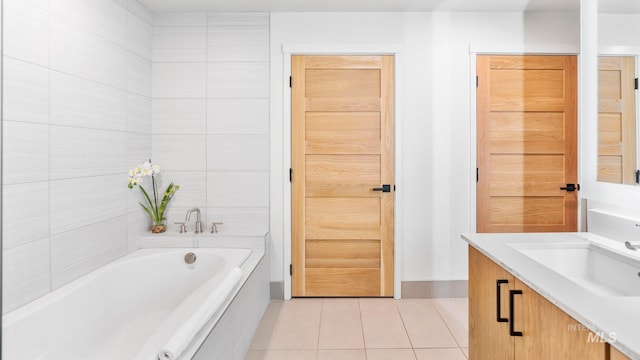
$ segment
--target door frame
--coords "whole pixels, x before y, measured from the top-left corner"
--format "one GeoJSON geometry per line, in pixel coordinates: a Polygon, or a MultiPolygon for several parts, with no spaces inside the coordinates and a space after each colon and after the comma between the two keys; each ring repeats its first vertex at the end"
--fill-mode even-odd
{"type": "MultiPolygon", "coordinates": [[[[403,189],[401,149],[401,114],[402,110],[401,61],[402,46],[397,44],[348,45],[344,44],[284,44],[282,48],[283,58],[283,139],[283,159],[284,169],[291,168],[291,147],[292,143],[291,134],[291,90],[289,86],[289,77],[291,73],[291,55],[393,55],[395,59],[394,64],[394,178],[397,189],[394,196],[394,299],[401,299],[401,280],[402,258],[401,248],[402,238],[402,219],[403,189]]],[[[292,243],[291,232],[292,218],[291,195],[292,183],[284,181],[283,194],[284,226],[283,236],[284,252],[282,268],[284,283],[284,299],[289,301],[292,297],[292,279],[289,272],[292,261],[292,243]]]]}
{"type": "MultiPolygon", "coordinates": [[[[470,163],[469,174],[476,174],[477,162],[477,104],[476,99],[477,95],[476,86],[476,55],[576,55],[578,67],[577,79],[578,83],[577,90],[577,138],[576,148],[577,164],[577,173],[578,183],[581,183],[581,171],[582,167],[581,144],[580,134],[582,133],[581,120],[581,110],[580,103],[582,90],[580,86],[580,65],[581,61],[579,45],[557,44],[520,45],[494,44],[469,44],[469,68],[470,138],[470,163]]],[[[475,176],[469,176],[470,209],[470,231],[474,232],[477,227],[477,192],[475,176]]],[[[584,226],[582,197],[579,192],[577,204],[577,231],[583,231],[584,226]]]]}

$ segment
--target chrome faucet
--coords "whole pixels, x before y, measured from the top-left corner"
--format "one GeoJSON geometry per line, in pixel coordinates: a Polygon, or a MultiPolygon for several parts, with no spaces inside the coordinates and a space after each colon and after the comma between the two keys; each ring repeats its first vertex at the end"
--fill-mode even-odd
{"type": "Polygon", "coordinates": [[[640,249],[640,243],[632,243],[628,241],[625,241],[625,247],[629,249],[635,251],[639,249],[640,249]]]}
{"type": "Polygon", "coordinates": [[[211,233],[218,233],[218,225],[223,225],[223,222],[213,222],[212,224],[211,233]]]}
{"type": "Polygon", "coordinates": [[[187,213],[185,217],[185,221],[188,222],[190,219],[191,213],[196,212],[195,233],[198,234],[203,232],[202,224],[201,219],[201,214],[200,209],[196,207],[191,209],[187,211],[187,213]]]}

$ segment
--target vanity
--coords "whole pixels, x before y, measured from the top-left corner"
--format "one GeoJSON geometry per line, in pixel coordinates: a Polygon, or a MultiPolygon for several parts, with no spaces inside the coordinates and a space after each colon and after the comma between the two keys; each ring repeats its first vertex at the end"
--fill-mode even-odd
{"type": "Polygon", "coordinates": [[[490,359],[599,359],[640,359],[640,252],[626,249],[624,243],[593,234],[582,233],[462,234],[462,238],[469,243],[469,352],[471,360],[490,359]]]}

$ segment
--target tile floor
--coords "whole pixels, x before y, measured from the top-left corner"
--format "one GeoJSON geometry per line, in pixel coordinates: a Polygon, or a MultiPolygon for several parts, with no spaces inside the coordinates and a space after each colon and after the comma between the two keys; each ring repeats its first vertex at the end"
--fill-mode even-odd
{"type": "Polygon", "coordinates": [[[289,301],[272,301],[265,313],[245,360],[465,360],[468,355],[468,299],[406,299],[402,300],[365,298],[359,299],[348,298],[344,299],[296,299],[289,301]]]}

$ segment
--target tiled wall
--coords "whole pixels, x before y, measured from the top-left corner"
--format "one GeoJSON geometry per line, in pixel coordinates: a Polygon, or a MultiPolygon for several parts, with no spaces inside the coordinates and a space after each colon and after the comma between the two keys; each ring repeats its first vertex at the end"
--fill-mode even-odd
{"type": "MultiPolygon", "coordinates": [[[[173,180],[182,187],[175,196],[168,214],[169,231],[176,231],[175,221],[184,221],[186,210],[199,206],[208,227],[212,221],[225,223],[219,229],[221,233],[246,234],[262,233],[268,229],[269,185],[269,14],[263,13],[156,13],[153,20],[153,161],[162,167],[163,187],[173,180]]],[[[193,231],[193,217],[188,230],[193,231]]]]}
{"type": "Polygon", "coordinates": [[[4,0],[4,29],[3,167],[3,280],[4,312],[8,312],[101,266],[137,247],[135,241],[128,242],[128,233],[136,234],[147,227],[146,220],[133,200],[135,195],[126,188],[126,170],[151,155],[151,72],[152,14],[134,0],[4,0]]]}

